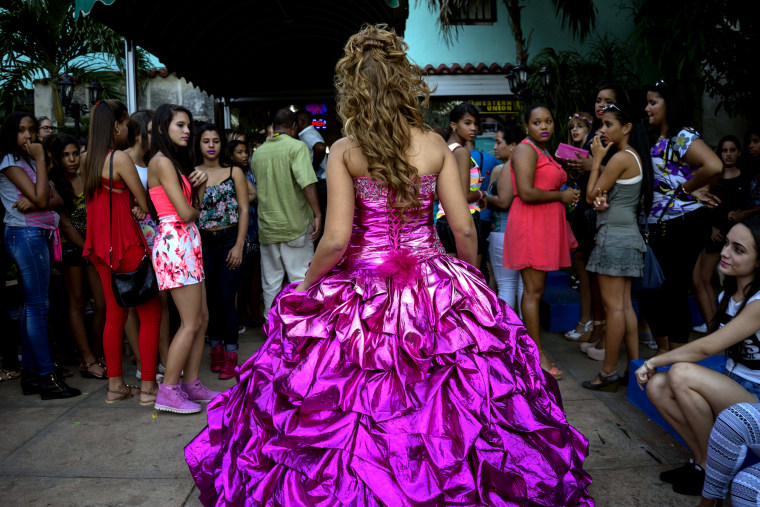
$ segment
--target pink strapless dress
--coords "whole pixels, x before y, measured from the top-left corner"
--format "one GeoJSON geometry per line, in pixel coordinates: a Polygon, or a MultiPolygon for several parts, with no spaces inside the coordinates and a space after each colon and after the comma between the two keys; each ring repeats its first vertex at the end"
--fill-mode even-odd
{"type": "Polygon", "coordinates": [[[594,505],[587,491],[591,478],[582,468],[589,442],[567,422],[555,380],[541,369],[537,350],[518,317],[488,286],[475,268],[444,253],[432,223],[432,206],[436,176],[421,177],[422,215],[409,214],[405,223],[388,208],[384,185],[368,178],[354,179],[356,199],[352,238],[343,260],[315,286],[304,292],[294,292],[295,284],[288,285],[276,298],[264,330],[268,341],[238,369],[239,382],[208,405],[208,426],[184,450],[203,505],[296,506],[495,506],[534,505],[557,506],[594,505]]]}

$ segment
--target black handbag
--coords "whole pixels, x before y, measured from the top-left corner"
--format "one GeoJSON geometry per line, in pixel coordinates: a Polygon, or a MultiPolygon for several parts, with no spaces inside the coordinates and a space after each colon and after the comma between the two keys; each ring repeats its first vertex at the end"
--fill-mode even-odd
{"type": "MultiPolygon", "coordinates": [[[[633,279],[632,282],[632,292],[640,292],[650,290],[659,290],[664,283],[665,278],[655,254],[650,245],[650,235],[648,222],[645,222],[643,237],[646,244],[647,249],[644,255],[644,263],[642,277],[633,279]]],[[[664,235],[665,227],[663,223],[663,217],[675,197],[677,190],[675,190],[666,204],[655,225],[658,234],[664,235]]]]}
{"type": "Polygon", "coordinates": [[[644,255],[644,264],[641,278],[636,278],[632,280],[632,292],[640,292],[650,290],[657,290],[661,288],[665,280],[664,275],[657,259],[649,243],[649,236],[648,225],[646,225],[644,235],[643,235],[646,245],[646,251],[644,255]]]}
{"type": "Polygon", "coordinates": [[[150,256],[146,254],[135,271],[129,272],[119,272],[113,271],[112,262],[113,234],[112,211],[113,176],[113,163],[114,151],[110,156],[109,179],[109,195],[110,247],[109,254],[110,260],[112,288],[115,300],[120,307],[136,307],[156,296],[159,291],[157,278],[155,274],[150,256]]]}

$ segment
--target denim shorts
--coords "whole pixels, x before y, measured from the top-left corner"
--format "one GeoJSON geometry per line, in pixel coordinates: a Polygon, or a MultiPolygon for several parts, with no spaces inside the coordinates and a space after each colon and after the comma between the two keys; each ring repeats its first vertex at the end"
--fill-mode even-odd
{"type": "Polygon", "coordinates": [[[736,382],[751,394],[754,395],[760,402],[760,384],[756,383],[727,370],[724,370],[723,373],[731,379],[736,382]]]}

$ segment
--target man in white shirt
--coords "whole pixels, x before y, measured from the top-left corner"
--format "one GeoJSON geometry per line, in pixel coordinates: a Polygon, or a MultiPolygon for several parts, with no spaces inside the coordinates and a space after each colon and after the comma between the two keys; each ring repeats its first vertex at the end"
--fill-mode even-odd
{"type": "Polygon", "coordinates": [[[298,136],[301,141],[305,142],[309,149],[314,169],[319,180],[325,180],[326,160],[326,145],[323,138],[312,124],[312,115],[307,111],[302,109],[296,113],[299,132],[298,136]]]}
{"type": "MultiPolygon", "coordinates": [[[[327,159],[326,154],[326,145],[323,138],[312,124],[312,117],[310,113],[303,108],[296,113],[297,118],[298,138],[308,146],[311,156],[312,165],[317,177],[317,193],[319,205],[323,218],[326,214],[327,194],[325,175],[327,159]]],[[[318,243],[325,228],[323,228],[318,239],[315,241],[315,247],[318,243]]]]}

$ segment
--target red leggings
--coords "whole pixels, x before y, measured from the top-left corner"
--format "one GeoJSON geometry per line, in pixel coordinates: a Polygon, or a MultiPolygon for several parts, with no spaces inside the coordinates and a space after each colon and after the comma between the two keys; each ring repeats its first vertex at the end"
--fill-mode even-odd
{"type": "MultiPolygon", "coordinates": [[[[118,305],[114,297],[111,282],[111,270],[108,264],[93,255],[91,258],[101,281],[106,303],[106,318],[103,336],[103,342],[107,373],[108,377],[122,377],[122,355],[123,333],[129,310],[118,305]]],[[[155,380],[159,334],[161,319],[161,306],[158,298],[154,297],[136,308],[140,320],[139,337],[139,350],[141,361],[141,379],[147,381],[155,380]]],[[[128,272],[136,270],[145,254],[144,246],[129,246],[126,251],[119,267],[118,272],[128,272]]]]}

